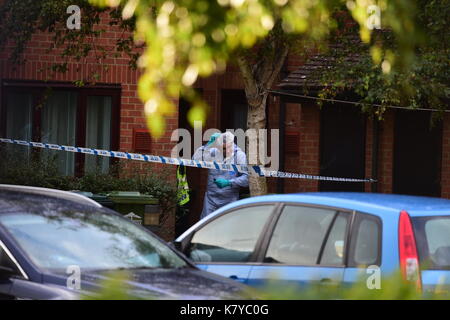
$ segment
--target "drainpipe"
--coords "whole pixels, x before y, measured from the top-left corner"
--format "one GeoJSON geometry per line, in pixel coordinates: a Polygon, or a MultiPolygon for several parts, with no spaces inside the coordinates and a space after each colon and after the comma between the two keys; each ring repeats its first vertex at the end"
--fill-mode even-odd
{"type": "MultiPolygon", "coordinates": [[[[279,122],[279,128],[280,132],[279,137],[279,153],[280,151],[279,158],[279,171],[285,171],[285,133],[286,111],[286,103],[282,95],[280,95],[280,99],[279,122]]],[[[284,193],[284,178],[277,178],[277,193],[284,193]]]]}
{"type": "MultiPolygon", "coordinates": [[[[379,142],[379,122],[380,121],[375,118],[373,120],[373,130],[372,135],[373,139],[372,148],[372,170],[371,175],[373,180],[378,180],[378,164],[379,142]]],[[[373,182],[371,185],[371,192],[374,193],[378,192],[378,182],[373,182]]]]}

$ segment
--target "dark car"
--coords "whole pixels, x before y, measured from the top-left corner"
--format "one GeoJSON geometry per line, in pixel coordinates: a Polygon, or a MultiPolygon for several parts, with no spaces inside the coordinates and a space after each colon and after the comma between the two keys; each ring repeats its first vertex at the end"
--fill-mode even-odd
{"type": "Polygon", "coordinates": [[[113,271],[127,271],[130,278],[127,282],[128,294],[134,297],[160,299],[222,299],[247,298],[245,287],[231,280],[200,270],[183,256],[149,231],[114,212],[85,197],[67,192],[40,188],[0,185],[0,299],[78,299],[81,292],[93,296],[101,286],[100,281],[110,278],[113,271]]]}

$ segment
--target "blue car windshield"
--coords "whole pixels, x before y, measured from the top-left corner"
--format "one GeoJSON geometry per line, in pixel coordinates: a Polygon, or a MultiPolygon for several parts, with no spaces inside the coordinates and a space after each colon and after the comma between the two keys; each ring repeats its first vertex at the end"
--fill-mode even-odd
{"type": "Polygon", "coordinates": [[[61,271],[72,265],[91,270],[108,270],[146,268],[178,268],[186,266],[186,262],[160,241],[133,223],[115,215],[98,211],[90,210],[86,212],[79,210],[65,210],[44,210],[37,213],[26,213],[0,214],[0,224],[5,227],[37,267],[46,270],[61,271]]]}

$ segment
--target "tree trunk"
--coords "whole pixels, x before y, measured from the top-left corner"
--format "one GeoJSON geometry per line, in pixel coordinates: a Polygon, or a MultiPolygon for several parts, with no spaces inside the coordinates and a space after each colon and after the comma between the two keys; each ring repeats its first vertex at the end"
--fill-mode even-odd
{"type": "MultiPolygon", "coordinates": [[[[259,157],[259,148],[260,144],[259,137],[259,129],[266,129],[266,108],[268,95],[268,91],[272,86],[280,71],[288,54],[289,46],[282,35],[274,33],[274,35],[269,37],[267,41],[260,51],[256,53],[257,58],[255,63],[250,61],[245,55],[240,55],[237,60],[244,81],[246,97],[248,104],[248,110],[247,123],[248,129],[255,129],[257,135],[250,135],[247,140],[246,150],[248,160],[250,165],[265,165],[259,157]],[[254,145],[258,146],[257,155],[251,154],[249,145],[254,145]],[[256,163],[252,163],[252,159],[256,159],[256,163]]],[[[251,196],[254,196],[267,194],[267,183],[265,177],[261,177],[255,174],[250,174],[249,179],[249,184],[251,196]]],[[[282,26],[278,23],[278,31],[282,26]]]]}
{"type": "MultiPolygon", "coordinates": [[[[259,150],[260,142],[258,133],[260,129],[266,129],[266,103],[268,94],[266,93],[259,97],[259,99],[255,99],[251,105],[249,102],[247,122],[248,128],[256,130],[256,136],[250,136],[246,143],[253,144],[258,146],[257,153],[258,154],[253,156],[258,159],[257,164],[264,165],[261,160],[259,156],[259,150]]],[[[250,192],[252,196],[262,195],[267,194],[267,182],[265,177],[260,177],[256,175],[249,175],[249,182],[250,192]]],[[[249,159],[251,158],[249,145],[247,145],[247,154],[249,159]]]]}

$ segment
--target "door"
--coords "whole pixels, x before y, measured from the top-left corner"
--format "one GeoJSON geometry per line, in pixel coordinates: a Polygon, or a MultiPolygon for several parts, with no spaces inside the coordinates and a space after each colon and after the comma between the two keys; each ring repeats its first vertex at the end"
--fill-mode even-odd
{"type": "Polygon", "coordinates": [[[255,258],[255,250],[275,206],[272,204],[242,207],[230,212],[224,214],[205,224],[196,231],[187,247],[186,255],[197,264],[200,268],[241,282],[246,283],[255,258]]]}
{"type": "MultiPolygon", "coordinates": [[[[200,214],[202,210],[204,194],[204,190],[202,188],[202,180],[204,180],[207,173],[204,169],[193,167],[185,167],[187,177],[190,190],[190,200],[187,206],[189,213],[179,218],[176,225],[176,231],[177,235],[180,235],[190,227],[199,221],[200,214]]],[[[194,148],[194,129],[188,120],[188,113],[192,106],[189,101],[181,97],[179,100],[179,107],[178,128],[188,130],[190,137],[189,136],[191,148],[179,155],[183,158],[191,158],[195,151],[194,148]]],[[[181,143],[186,137],[180,137],[178,143],[181,143]]],[[[202,90],[196,89],[198,94],[202,96],[202,90]]]]}
{"type": "Polygon", "coordinates": [[[253,267],[250,274],[248,284],[256,287],[265,285],[269,279],[280,285],[297,286],[301,287],[315,283],[333,283],[340,282],[343,276],[346,247],[347,231],[351,214],[332,209],[292,205],[286,205],[281,214],[268,241],[267,249],[263,254],[263,262],[259,265],[253,267]]]}
{"type": "Polygon", "coordinates": [[[436,122],[434,126],[430,126],[431,112],[402,110],[398,110],[396,114],[395,129],[394,161],[393,190],[394,193],[403,194],[440,197],[441,156],[442,150],[442,124],[436,122]]]}
{"type": "MultiPolygon", "coordinates": [[[[346,105],[333,104],[324,106],[321,112],[321,130],[320,145],[321,149],[320,164],[320,174],[324,176],[351,178],[363,178],[365,175],[365,118],[356,108],[346,105]]],[[[320,181],[320,191],[364,191],[364,183],[344,182],[320,181]]]]}
{"type": "MultiPolygon", "coordinates": [[[[230,129],[235,130],[243,130],[244,133],[247,129],[248,102],[244,90],[232,90],[228,89],[221,91],[221,120],[220,118],[221,131],[224,132],[230,129]]],[[[241,187],[239,191],[240,199],[249,197],[250,191],[248,187],[241,187]]],[[[247,142],[241,141],[236,138],[235,143],[244,150],[245,144],[247,142]]]]}
{"type": "MultiPolygon", "coordinates": [[[[358,281],[366,281],[371,274],[367,271],[369,266],[382,268],[384,271],[388,271],[398,265],[393,260],[393,253],[392,246],[389,250],[385,250],[385,260],[381,267],[382,247],[382,223],[380,218],[370,214],[356,213],[351,233],[348,261],[348,265],[345,271],[343,282],[346,285],[352,285],[358,281]]],[[[389,230],[392,234],[387,234],[388,237],[395,234],[393,230],[389,230]]],[[[391,243],[394,248],[396,244],[391,241],[391,243]]]]}
{"type": "Polygon", "coordinates": [[[222,108],[221,125],[221,129],[224,133],[228,129],[241,129],[245,131],[247,128],[247,119],[248,105],[244,90],[222,90],[221,95],[222,96],[221,103],[222,108]]]}

